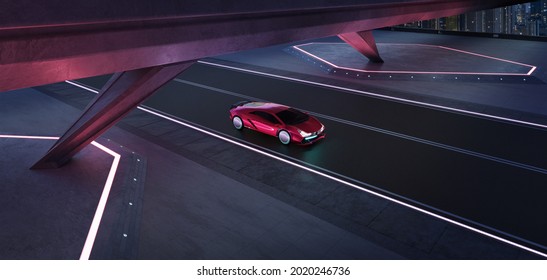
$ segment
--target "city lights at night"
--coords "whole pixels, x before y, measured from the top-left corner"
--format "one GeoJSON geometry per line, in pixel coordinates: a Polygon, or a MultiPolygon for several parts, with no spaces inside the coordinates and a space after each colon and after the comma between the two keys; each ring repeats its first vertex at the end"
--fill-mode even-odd
{"type": "Polygon", "coordinates": [[[535,36],[547,36],[547,0],[541,0],[527,3],[487,10],[478,11],[447,17],[404,24],[403,27],[447,31],[477,32],[481,33],[500,34],[535,36]]]}

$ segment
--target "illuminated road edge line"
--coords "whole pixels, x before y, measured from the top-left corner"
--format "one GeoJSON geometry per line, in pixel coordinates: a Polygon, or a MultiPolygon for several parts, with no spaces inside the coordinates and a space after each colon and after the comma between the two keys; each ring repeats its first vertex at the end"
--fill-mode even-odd
{"type": "Polygon", "coordinates": [[[341,66],[339,66],[327,60],[320,57],[300,48],[302,46],[317,44],[325,45],[326,44],[339,44],[343,45],[345,43],[319,43],[314,42],[292,46],[296,50],[322,62],[329,65],[334,68],[342,70],[346,70],[364,73],[401,74],[427,74],[450,75],[487,75],[510,76],[529,76],[538,68],[535,66],[490,56],[480,54],[461,50],[437,45],[413,44],[389,44],[392,45],[413,45],[429,47],[433,47],[466,54],[485,58],[495,60],[526,67],[531,68],[527,73],[520,73],[478,72],[456,72],[444,71],[440,72],[426,71],[400,71],[396,70],[392,71],[365,70],[341,66]]]}
{"type": "Polygon", "coordinates": [[[0,135],[0,138],[4,138],[21,139],[29,139],[48,140],[58,140],[59,138],[60,137],[48,136],[31,136],[13,135],[0,135]]]}
{"type": "Polygon", "coordinates": [[[81,88],[83,89],[94,93],[97,94],[99,93],[99,91],[88,87],[79,83],[73,81],[67,80],[65,80],[65,82],[77,87],[81,88]]]}
{"type": "Polygon", "coordinates": [[[460,109],[422,102],[396,97],[348,88],[316,82],[289,77],[268,73],[230,66],[216,63],[199,60],[197,63],[203,64],[244,72],[286,80],[334,89],[353,94],[361,95],[361,94],[408,103],[421,106],[440,109],[455,112],[468,114],[493,119],[533,126],[547,129],[547,125],[545,125],[514,119],[492,115],[460,109]]]}
{"type": "Polygon", "coordinates": [[[117,153],[94,141],[91,143],[98,148],[114,157],[114,159],[108,175],[106,183],[100,198],[99,203],[92,222],[91,226],[82,251],[80,258],[80,260],[89,260],[90,255],[94,244],[106,205],[113,183],[117,170],[121,157],[121,155],[117,153]]]}
{"type": "MultiPolygon", "coordinates": [[[[93,247],[98,230],[106,205],[109,195],[117,170],[121,157],[121,155],[94,141],[91,144],[103,151],[114,157],[114,159],[112,164],[100,198],[99,203],[97,208],[84,245],[80,256],[80,260],[88,260],[93,247]]],[[[11,135],[0,135],[0,138],[27,139],[50,140],[58,140],[60,137],[44,136],[33,136],[11,135]]]]}
{"type": "MultiPolygon", "coordinates": [[[[351,187],[371,194],[384,199],[420,212],[461,227],[485,236],[527,251],[541,256],[547,259],[547,254],[501,237],[484,231],[462,223],[440,215],[396,199],[343,180],[333,176],[283,158],[244,144],[226,137],[206,130],[174,118],[170,117],[140,106],[137,106],[138,109],[151,114],[198,131],[233,144],[252,151],[277,160],[299,168],[324,177],[351,187]]],[[[78,87],[85,89],[92,92],[96,93],[96,90],[80,85],[78,87]]]]}

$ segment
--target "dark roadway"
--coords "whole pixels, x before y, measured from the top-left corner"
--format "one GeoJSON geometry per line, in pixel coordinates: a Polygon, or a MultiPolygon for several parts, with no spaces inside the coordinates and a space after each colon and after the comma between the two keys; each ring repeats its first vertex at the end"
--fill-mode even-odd
{"type": "Polygon", "coordinates": [[[547,175],[545,155],[547,151],[547,134],[545,130],[458,114],[336,91],[328,89],[219,69],[204,65],[196,65],[175,83],[171,83],[146,102],[145,105],[211,129],[243,140],[356,181],[361,184],[420,205],[469,220],[540,244],[547,244],[547,221],[527,213],[547,213],[547,207],[544,202],[546,195],[547,175]],[[279,144],[277,139],[249,131],[239,132],[234,130],[226,116],[229,105],[246,98],[227,94],[226,90],[256,100],[266,100],[290,105],[325,117],[317,116],[326,126],[327,138],[317,145],[307,148],[293,145],[288,147],[279,144]]]}
{"type": "MultiPolygon", "coordinates": [[[[544,201],[547,185],[546,144],[545,85],[547,60],[543,57],[544,43],[540,42],[379,31],[375,35],[381,47],[391,43],[420,44],[444,46],[537,66],[537,70],[532,77],[540,83],[504,82],[476,82],[422,81],[378,79],[368,81],[332,75],[314,64],[286,52],[287,45],[236,53],[207,59],[193,66],[146,101],[145,105],[257,148],[265,150],[366,188],[389,196],[540,251],[547,252],[547,222],[543,217],[547,207],[544,201]],[[326,126],[327,138],[309,148],[293,145],[285,147],[274,138],[251,131],[236,132],[228,118],[228,109],[231,104],[244,99],[268,100],[297,107],[316,115],[326,126]],[[533,126],[419,105],[415,102],[436,105],[538,124],[533,126]],[[280,79],[210,66],[209,62],[286,77],[280,79]],[[388,97],[383,98],[357,93],[367,91],[388,97]],[[290,82],[290,78],[306,80],[311,83],[290,82]],[[332,87],[313,86],[313,83],[326,83],[332,87]],[[399,98],[410,100],[414,103],[393,100],[399,98]],[[352,89],[347,91],[332,89],[337,87],[352,89]]],[[[371,202],[358,200],[348,204],[348,198],[338,199],[330,186],[314,186],[294,179],[297,175],[290,173],[283,179],[271,179],[277,190],[317,205],[316,195],[335,201],[337,206],[346,209],[341,216],[352,221],[368,213],[364,210],[371,202]]],[[[271,174],[266,171],[273,164],[260,161],[255,168],[249,166],[236,176],[243,178],[256,171],[256,178],[267,180],[277,172],[293,169],[272,169],[271,174]]],[[[239,158],[225,155],[236,151],[220,153],[212,158],[239,172],[242,166],[248,166],[249,157],[243,154],[239,158]]],[[[396,229],[386,234],[396,236],[408,230],[403,225],[409,222],[429,233],[434,233],[433,227],[421,225],[398,213],[399,218],[389,221],[396,229]]],[[[139,127],[157,137],[149,141],[166,141],[170,137],[178,137],[180,133],[168,131],[160,123],[139,127]]],[[[408,59],[418,64],[429,55],[410,57],[401,52],[383,52],[389,60],[408,59]]],[[[107,76],[79,80],[85,84],[99,89],[106,81],[107,76]]],[[[463,247],[469,241],[462,241],[456,250],[471,256],[480,250],[472,241],[473,253],[465,253],[463,247]]],[[[452,57],[435,57],[439,62],[452,65],[452,57]]],[[[484,69],[497,72],[497,65],[481,65],[484,69]]],[[[172,139],[173,144],[186,143],[192,140],[172,139]]],[[[226,144],[217,144],[216,152],[224,149],[226,144]]],[[[328,37],[318,42],[339,42],[328,37]]],[[[428,236],[424,239],[435,241],[437,237],[428,236]]],[[[357,190],[348,190],[355,198],[357,190]]],[[[407,237],[395,237],[403,241],[407,237]]],[[[180,146],[172,145],[174,151],[180,146]]]]}
{"type": "MultiPolygon", "coordinates": [[[[542,250],[547,246],[547,221],[538,217],[537,213],[547,213],[547,206],[544,202],[547,192],[547,163],[545,159],[547,136],[545,129],[435,109],[315,86],[233,71],[198,63],[163,88],[144,104],[149,107],[283,156],[359,185],[503,237],[542,250]],[[295,145],[283,146],[274,138],[251,131],[236,132],[229,121],[227,112],[230,105],[243,99],[266,100],[297,107],[317,116],[326,126],[327,138],[313,146],[303,147],[295,145]]],[[[92,80],[88,80],[93,87],[101,86],[97,79],[94,86],[92,80]]]]}

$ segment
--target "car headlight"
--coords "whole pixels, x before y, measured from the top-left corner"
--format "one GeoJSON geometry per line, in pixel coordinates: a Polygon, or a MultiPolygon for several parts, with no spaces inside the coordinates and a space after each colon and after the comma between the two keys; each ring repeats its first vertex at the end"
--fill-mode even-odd
{"type": "Polygon", "coordinates": [[[325,127],[323,126],[325,125],[321,125],[321,127],[319,131],[318,130],[318,134],[322,133],[323,132],[325,127]]]}
{"type": "Polygon", "coordinates": [[[299,134],[303,137],[307,137],[312,135],[312,133],[308,133],[298,129],[299,134]]]}

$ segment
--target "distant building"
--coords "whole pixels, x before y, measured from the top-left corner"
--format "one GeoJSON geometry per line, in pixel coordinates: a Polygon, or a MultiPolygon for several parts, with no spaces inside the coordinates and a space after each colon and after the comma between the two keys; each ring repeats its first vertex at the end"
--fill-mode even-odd
{"type": "Polygon", "coordinates": [[[460,15],[410,23],[401,25],[405,27],[425,29],[455,31],[473,32],[535,36],[547,36],[547,0],[541,0],[528,3],[482,11],[472,12],[460,15]]]}

